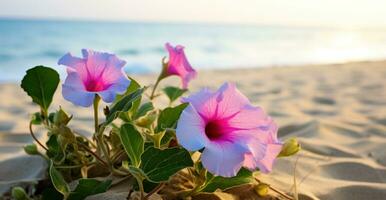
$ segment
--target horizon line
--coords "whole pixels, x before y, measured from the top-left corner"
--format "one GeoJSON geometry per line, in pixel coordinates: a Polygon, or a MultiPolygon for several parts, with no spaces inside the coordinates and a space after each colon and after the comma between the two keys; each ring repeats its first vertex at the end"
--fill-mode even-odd
{"type": "Polygon", "coordinates": [[[293,28],[316,29],[322,29],[355,30],[386,30],[386,27],[369,26],[365,27],[362,26],[352,27],[347,26],[347,27],[332,25],[333,26],[319,25],[320,26],[306,24],[302,25],[296,24],[289,24],[267,23],[238,23],[232,22],[200,21],[189,21],[167,20],[169,21],[161,20],[157,20],[135,19],[109,19],[87,18],[82,18],[78,17],[76,18],[54,17],[43,17],[21,16],[5,16],[0,15],[0,20],[14,20],[37,21],[44,21],[48,22],[52,21],[61,22],[81,22],[88,23],[86,22],[97,23],[107,23],[105,22],[114,23],[135,23],[158,24],[183,25],[199,25],[230,26],[235,26],[258,27],[272,27],[293,28]]]}

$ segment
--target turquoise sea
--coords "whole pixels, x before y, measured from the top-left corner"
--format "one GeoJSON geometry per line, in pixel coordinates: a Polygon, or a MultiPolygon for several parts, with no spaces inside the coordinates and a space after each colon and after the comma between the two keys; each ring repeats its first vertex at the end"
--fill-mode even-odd
{"type": "Polygon", "coordinates": [[[36,65],[46,65],[57,69],[63,74],[65,68],[56,64],[58,59],[67,52],[80,56],[80,49],[87,48],[102,51],[112,52],[127,61],[126,72],[131,73],[149,73],[159,71],[161,58],[167,54],[164,48],[164,43],[169,42],[186,46],[186,53],[192,65],[198,69],[224,69],[305,64],[346,62],[346,61],[386,59],[386,30],[373,29],[369,30],[329,28],[309,28],[297,27],[263,26],[200,24],[145,23],[137,22],[56,21],[44,20],[0,19],[0,82],[15,82],[20,80],[24,74],[26,69],[36,65]]]}

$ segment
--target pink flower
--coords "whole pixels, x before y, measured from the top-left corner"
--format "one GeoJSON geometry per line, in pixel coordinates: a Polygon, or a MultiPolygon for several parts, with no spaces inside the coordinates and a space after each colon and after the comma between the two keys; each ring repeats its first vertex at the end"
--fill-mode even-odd
{"type": "Polygon", "coordinates": [[[166,74],[169,75],[176,75],[180,77],[182,81],[183,88],[186,89],[190,80],[196,77],[196,72],[192,67],[188,61],[185,55],[184,51],[184,47],[178,44],[175,48],[168,43],[166,43],[165,46],[169,53],[169,60],[167,64],[166,74]]]}
{"type": "Polygon", "coordinates": [[[234,84],[225,83],[215,92],[205,89],[184,99],[183,102],[189,102],[190,104],[182,113],[177,125],[176,134],[178,142],[185,148],[190,151],[196,151],[204,148],[201,157],[202,164],[208,171],[216,175],[227,177],[235,176],[242,166],[252,170],[258,168],[265,173],[271,171],[274,160],[281,150],[282,146],[281,142],[277,138],[277,126],[271,118],[265,114],[261,108],[252,106],[249,100],[242,94],[237,89],[234,84]]]}
{"type": "Polygon", "coordinates": [[[67,71],[68,75],[63,86],[62,93],[65,99],[76,105],[87,107],[92,104],[96,94],[100,96],[105,102],[110,103],[115,99],[116,94],[121,94],[125,92],[130,83],[130,82],[123,70],[123,66],[127,63],[125,61],[121,60],[113,54],[97,52],[95,51],[82,49],[83,58],[74,57],[69,53],[65,54],[58,62],[58,64],[67,66],[67,71]]]}

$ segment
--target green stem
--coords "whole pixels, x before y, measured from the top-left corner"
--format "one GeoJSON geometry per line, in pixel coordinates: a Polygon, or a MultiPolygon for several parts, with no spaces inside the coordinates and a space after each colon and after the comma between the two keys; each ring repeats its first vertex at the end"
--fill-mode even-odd
{"type": "Polygon", "coordinates": [[[126,152],[123,150],[121,150],[115,153],[115,154],[111,156],[111,162],[114,163],[120,158],[120,156],[124,154],[126,152]]]}
{"type": "Polygon", "coordinates": [[[33,138],[38,144],[40,146],[47,151],[49,150],[36,138],[36,137],[33,131],[32,126],[32,121],[31,123],[30,121],[29,126],[30,133],[33,138]]]}
{"type": "MultiPolygon", "coordinates": [[[[103,134],[104,128],[100,129],[99,125],[98,116],[98,106],[101,98],[100,98],[96,93],[93,104],[94,114],[95,135],[97,143],[98,149],[100,149],[105,157],[106,161],[107,159],[107,163],[105,162],[102,163],[106,164],[110,169],[111,167],[111,165],[107,149],[103,140],[103,134]]],[[[99,150],[98,152],[100,152],[99,150]]],[[[102,160],[101,158],[100,160],[102,160]]]]}
{"type": "Polygon", "coordinates": [[[129,176],[130,174],[124,171],[117,169],[113,167],[112,168],[112,173],[116,175],[123,176],[129,176]]]}
{"type": "Polygon", "coordinates": [[[49,127],[49,126],[48,111],[45,109],[41,108],[41,114],[43,118],[43,124],[48,127],[49,127]]]}
{"type": "Polygon", "coordinates": [[[144,194],[144,190],[143,181],[141,178],[134,176],[136,178],[140,191],[140,198],[141,200],[145,200],[144,194]]]}
{"type": "Polygon", "coordinates": [[[109,167],[109,165],[101,158],[95,153],[85,145],[81,143],[79,143],[77,144],[81,146],[79,147],[81,147],[92,155],[99,161],[104,165],[107,167],[109,167]]]}
{"type": "Polygon", "coordinates": [[[95,133],[97,134],[99,130],[98,114],[98,107],[100,100],[100,98],[96,93],[93,104],[94,114],[94,119],[95,133]]]}
{"type": "Polygon", "coordinates": [[[151,93],[150,100],[154,99],[155,92],[157,87],[158,87],[159,84],[162,79],[161,80],[161,76],[160,75],[157,79],[156,83],[155,84],[151,93]]]}
{"type": "Polygon", "coordinates": [[[157,87],[158,87],[159,84],[162,79],[167,77],[168,75],[167,76],[167,71],[168,63],[165,62],[166,57],[163,57],[161,62],[162,64],[162,69],[159,75],[155,84],[151,93],[150,100],[154,99],[155,92],[157,87]]]}

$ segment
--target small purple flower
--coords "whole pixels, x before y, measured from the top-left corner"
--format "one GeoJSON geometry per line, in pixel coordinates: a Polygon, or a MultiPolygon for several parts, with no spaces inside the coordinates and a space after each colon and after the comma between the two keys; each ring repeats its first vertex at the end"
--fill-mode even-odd
{"type": "Polygon", "coordinates": [[[166,71],[167,75],[176,75],[180,77],[182,81],[182,86],[185,90],[188,86],[188,84],[191,79],[195,78],[197,73],[196,72],[192,67],[188,61],[184,52],[184,47],[180,45],[178,45],[174,47],[168,43],[166,43],[165,46],[169,53],[169,60],[167,64],[167,67],[166,71]]]}
{"type": "Polygon", "coordinates": [[[235,176],[242,166],[252,170],[259,168],[264,173],[271,171],[274,160],[281,150],[282,144],[277,137],[277,126],[273,120],[268,116],[264,112],[260,107],[254,107],[246,97],[238,91],[234,84],[225,83],[215,92],[205,89],[184,99],[183,102],[189,102],[190,104],[182,113],[177,125],[176,134],[178,142],[185,148],[190,151],[196,151],[204,148],[200,158],[204,167],[210,172],[216,175],[227,177],[235,176]]]}
{"type": "Polygon", "coordinates": [[[85,107],[91,106],[96,94],[100,96],[103,100],[108,103],[112,102],[117,94],[121,94],[125,92],[130,83],[130,82],[123,70],[123,66],[127,63],[124,61],[119,59],[116,55],[107,53],[98,52],[90,50],[82,49],[83,58],[74,57],[69,53],[65,54],[58,62],[58,64],[67,66],[67,71],[68,75],[63,85],[62,92],[65,99],[73,103],[73,104],[85,107]]]}

